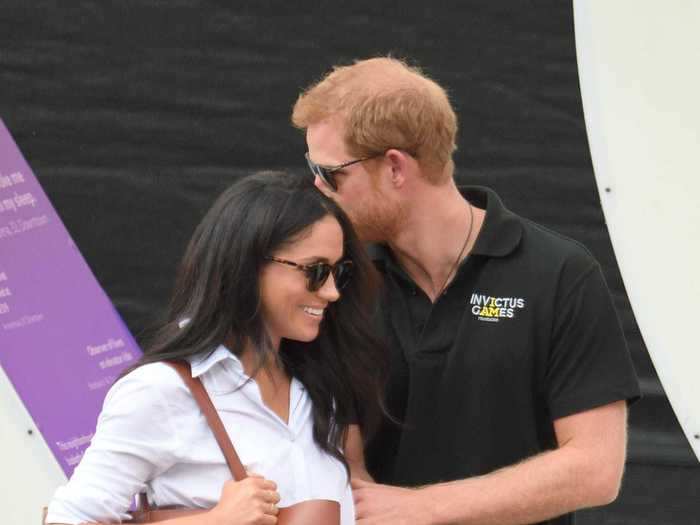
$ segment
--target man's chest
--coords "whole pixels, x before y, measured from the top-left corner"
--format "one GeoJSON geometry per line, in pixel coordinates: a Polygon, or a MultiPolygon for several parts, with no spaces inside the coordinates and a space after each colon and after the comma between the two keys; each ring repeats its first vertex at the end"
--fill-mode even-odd
{"type": "Polygon", "coordinates": [[[426,361],[448,363],[455,372],[467,373],[471,372],[499,374],[504,368],[523,367],[531,368],[539,365],[539,361],[546,358],[554,313],[552,294],[548,293],[546,283],[534,286],[531,278],[503,278],[509,271],[484,263],[462,268],[460,275],[436,302],[432,303],[421,290],[397,279],[389,279],[382,305],[382,328],[394,354],[394,361],[403,360],[410,369],[426,361]]]}

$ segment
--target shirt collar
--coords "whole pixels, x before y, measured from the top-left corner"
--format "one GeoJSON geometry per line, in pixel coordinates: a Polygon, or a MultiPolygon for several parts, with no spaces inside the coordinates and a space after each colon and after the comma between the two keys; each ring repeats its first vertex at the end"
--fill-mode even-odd
{"type": "Polygon", "coordinates": [[[522,235],[522,228],[521,219],[505,207],[496,193],[489,188],[477,186],[461,186],[460,191],[467,200],[478,207],[486,210],[485,220],[470,254],[494,257],[503,257],[509,255],[519,246],[522,235]]]}
{"type": "Polygon", "coordinates": [[[216,364],[227,361],[230,363],[232,369],[239,373],[241,376],[245,375],[241,361],[229,349],[223,345],[219,345],[212,353],[201,353],[189,358],[191,369],[192,377],[198,377],[208,371],[216,364]]]}
{"type": "MultiPolygon", "coordinates": [[[[505,207],[496,193],[489,188],[478,186],[460,186],[459,189],[464,198],[474,205],[486,210],[484,222],[470,254],[494,257],[503,257],[508,255],[516,249],[520,242],[522,235],[522,227],[520,218],[505,207]]],[[[384,244],[369,244],[367,248],[370,258],[385,268],[400,269],[397,264],[389,247],[384,244]]]]}

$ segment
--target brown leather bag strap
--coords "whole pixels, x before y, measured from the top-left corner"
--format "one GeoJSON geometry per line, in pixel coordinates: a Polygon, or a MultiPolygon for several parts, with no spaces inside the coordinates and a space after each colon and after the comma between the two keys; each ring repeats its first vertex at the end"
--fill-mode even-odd
{"type": "Polygon", "coordinates": [[[150,504],[148,500],[147,494],[144,492],[142,492],[138,494],[137,505],[137,509],[141,511],[142,512],[146,512],[150,511],[150,504]]]}
{"type": "Polygon", "coordinates": [[[200,379],[192,377],[190,364],[185,361],[163,361],[176,370],[192,393],[195,400],[202,411],[208,423],[214,434],[218,444],[223,453],[233,478],[238,481],[244,479],[248,476],[218,414],[200,379]]]}

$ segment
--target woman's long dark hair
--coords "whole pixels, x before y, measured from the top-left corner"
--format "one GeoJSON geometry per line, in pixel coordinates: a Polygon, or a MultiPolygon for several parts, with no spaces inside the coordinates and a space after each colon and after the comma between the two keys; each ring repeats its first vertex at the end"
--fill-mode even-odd
{"type": "Polygon", "coordinates": [[[365,440],[375,431],[381,417],[381,388],[386,359],[385,349],[372,332],[372,320],[379,283],[378,275],[356,236],[348,218],[334,202],[320,193],[312,184],[310,178],[278,172],[261,172],[240,180],[223,192],[194,231],[178,271],[173,294],[165,322],[155,333],[136,366],[164,360],[175,360],[213,351],[223,343],[237,356],[247,347],[255,351],[258,369],[271,359],[280,359],[287,372],[302,382],[313,402],[314,439],[321,448],[347,465],[341,451],[349,424],[358,423],[365,440]],[[282,339],[278,355],[272,347],[262,319],[259,278],[263,266],[269,263],[266,258],[285,245],[294,242],[303,231],[327,215],[337,218],[344,234],[344,257],[353,261],[353,276],[337,301],[328,305],[318,338],[310,343],[282,339]],[[183,319],[190,319],[184,326],[178,326],[183,319]]]}

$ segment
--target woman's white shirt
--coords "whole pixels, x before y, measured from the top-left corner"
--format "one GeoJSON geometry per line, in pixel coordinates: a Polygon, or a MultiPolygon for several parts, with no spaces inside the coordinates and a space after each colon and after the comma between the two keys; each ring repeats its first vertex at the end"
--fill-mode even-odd
{"type": "MultiPolygon", "coordinates": [[[[194,508],[211,508],[218,502],[223,484],[231,475],[212,432],[187,387],[172,368],[161,362],[140,367],[115,383],[107,394],[92,442],[68,483],[58,488],[48,510],[47,523],[77,524],[86,521],[118,522],[126,518],[135,494],[146,491],[152,504],[160,506],[176,505],[194,508]]],[[[289,419],[287,424],[263,403],[257,384],[244,373],[241,362],[221,345],[211,355],[191,358],[192,376],[201,378],[245,467],[277,483],[281,499],[279,506],[284,507],[310,499],[326,499],[341,502],[341,525],[355,524],[354,507],[345,469],[341,463],[318,447],[313,438],[312,402],[302,384],[296,378],[291,381],[289,419]]]]}

